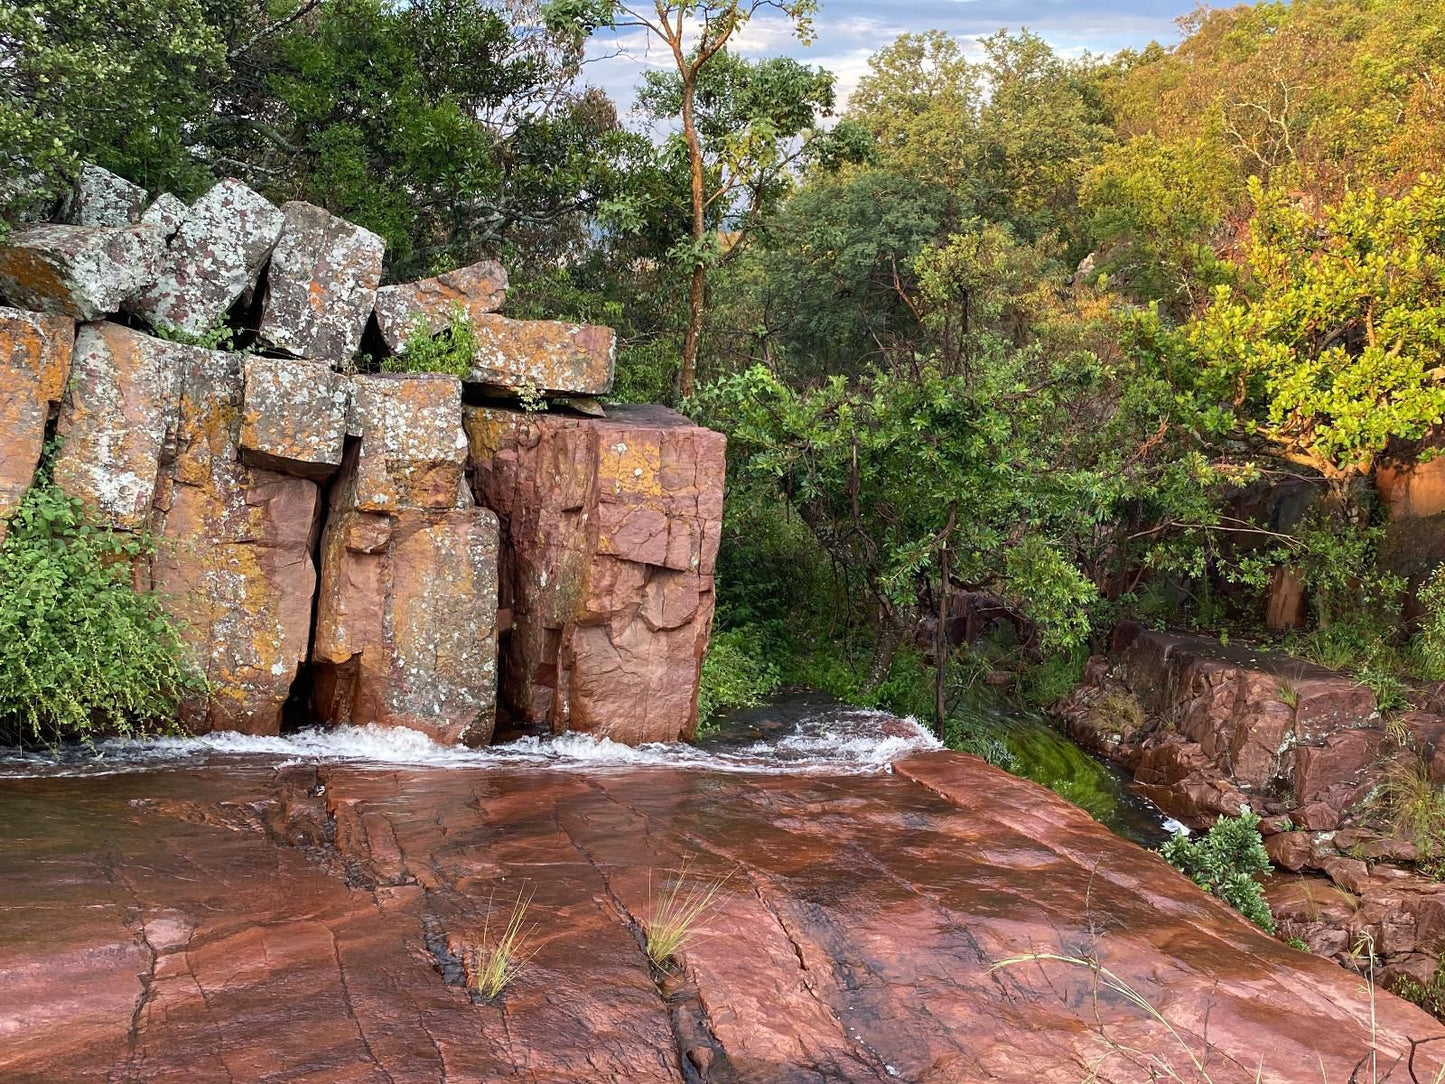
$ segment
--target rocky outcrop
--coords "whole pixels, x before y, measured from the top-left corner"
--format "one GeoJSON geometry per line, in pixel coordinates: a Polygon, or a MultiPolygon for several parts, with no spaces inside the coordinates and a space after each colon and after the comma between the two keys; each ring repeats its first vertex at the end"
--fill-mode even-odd
{"type": "Polygon", "coordinates": [[[5,537],[7,518],[15,511],[38,468],[48,422],[58,407],[70,373],[76,328],[69,318],[0,307],[0,410],[0,541],[5,537]]]}
{"type": "Polygon", "coordinates": [[[43,224],[13,234],[0,250],[0,294],[13,306],[40,312],[59,314],[86,322],[119,310],[121,304],[157,280],[166,247],[163,232],[149,224],[120,227],[43,224]]]}
{"type": "Polygon", "coordinates": [[[466,415],[476,492],[502,519],[506,541],[501,602],[511,626],[503,645],[503,699],[515,719],[556,731],[582,731],[630,743],[690,738],[696,726],[696,687],[713,611],[713,573],[721,526],[725,438],[661,407],[613,408],[605,420],[474,407],[466,415]]]}
{"type": "Polygon", "coordinates": [[[611,391],[615,364],[615,334],[611,328],[544,321],[515,321],[491,313],[473,319],[473,332],[476,339],[476,358],[470,380],[493,387],[590,396],[604,395],[611,391]]]}
{"type": "Polygon", "coordinates": [[[1270,939],[1145,851],[1119,840],[1061,798],[958,753],[926,753],[896,763],[892,774],[736,774],[714,769],[585,772],[479,762],[469,770],[290,764],[244,759],[127,774],[10,780],[0,794],[0,878],[8,935],[0,944],[7,996],[0,1000],[0,1076],[13,1080],[456,1081],[883,1084],[888,1081],[1137,1084],[1165,1066],[1193,1081],[1192,1052],[1217,1084],[1345,1082],[1374,1052],[1381,1080],[1435,1079],[1445,1032],[1431,1017],[1334,966],[1270,939]],[[659,976],[642,952],[639,928],[661,881],[684,867],[688,882],[721,884],[677,968],[659,976]],[[527,965],[495,1002],[468,996],[469,953],[523,892],[531,899],[527,965]],[[1045,960],[999,965],[1034,952],[1094,958],[1165,1020],[1106,990],[1090,968],[1045,960]]]}
{"type": "Polygon", "coordinates": [[[284,220],[282,212],[238,180],[222,180],[192,205],[169,243],[154,282],[132,296],[128,307],[156,328],[198,335],[214,327],[254,281],[281,236],[284,220]]]}
{"type": "Polygon", "coordinates": [[[386,346],[394,353],[404,352],[408,338],[414,333],[435,335],[449,328],[454,317],[458,314],[471,323],[480,316],[501,309],[505,299],[509,280],[504,268],[493,260],[478,263],[431,278],[410,283],[386,286],[376,291],[375,312],[378,330],[386,346]]]}
{"type": "Polygon", "coordinates": [[[258,336],[271,347],[296,357],[329,364],[347,362],[357,350],[374,306],[383,265],[384,241],[380,237],[306,202],[288,202],[281,208],[285,224],[270,260],[258,336]]]}

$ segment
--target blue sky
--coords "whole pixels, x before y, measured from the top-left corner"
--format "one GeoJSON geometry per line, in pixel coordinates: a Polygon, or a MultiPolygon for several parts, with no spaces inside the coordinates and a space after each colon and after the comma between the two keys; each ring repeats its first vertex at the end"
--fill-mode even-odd
{"type": "MultiPolygon", "coordinates": [[[[903,3],[887,0],[822,0],[816,23],[817,39],[811,47],[802,47],[789,33],[782,19],[760,17],[743,32],[738,48],[747,56],[790,54],[810,64],[826,67],[837,75],[841,102],[866,70],[866,58],[904,32],[939,28],[958,36],[972,53],[971,42],[1003,27],[1032,29],[1061,51],[1071,55],[1087,51],[1108,53],[1158,40],[1169,45],[1179,39],[1175,20],[1195,7],[1193,0],[923,0],[903,3]]],[[[654,44],[649,50],[642,35],[600,37],[593,45],[594,62],[588,65],[586,80],[606,88],[625,110],[631,105],[631,88],[645,66],[670,64],[670,57],[654,44]],[[606,57],[621,50],[623,55],[606,57]]]]}

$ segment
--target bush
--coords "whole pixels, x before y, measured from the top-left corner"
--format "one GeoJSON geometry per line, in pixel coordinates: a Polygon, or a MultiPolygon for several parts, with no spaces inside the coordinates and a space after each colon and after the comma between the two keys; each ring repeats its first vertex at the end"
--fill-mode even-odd
{"type": "Polygon", "coordinates": [[[189,668],[177,634],[153,592],[137,593],[131,585],[131,562],[150,551],[146,540],[94,526],[80,504],[42,475],[9,521],[9,534],[0,548],[0,728],[12,740],[56,741],[108,731],[128,734],[144,728],[169,726],[180,700],[205,686],[203,680],[189,668]]]}
{"type": "Polygon", "coordinates": [[[1427,763],[1420,758],[1392,764],[1370,801],[1371,809],[1386,820],[1393,835],[1413,842],[1421,858],[1426,860],[1445,854],[1445,791],[1431,781],[1427,763]]]}
{"type": "Polygon", "coordinates": [[[767,657],[765,640],[746,627],[719,631],[712,637],[702,669],[698,703],[699,730],[707,731],[714,723],[716,714],[724,708],[757,706],[779,683],[779,673],[775,664],[767,657]]]}
{"type": "Polygon", "coordinates": [[[1428,680],[1445,680],[1445,564],[1434,571],[1430,578],[1422,585],[1418,593],[1418,600],[1424,611],[1414,643],[1414,648],[1421,674],[1428,680]]]}
{"type": "Polygon", "coordinates": [[[381,370],[388,373],[442,373],[466,380],[472,371],[477,345],[474,332],[465,312],[458,303],[451,310],[449,328],[435,335],[430,334],[424,323],[419,321],[410,327],[403,352],[383,360],[381,370]]]}
{"type": "Polygon", "coordinates": [[[1221,817],[1201,839],[1178,835],[1163,845],[1159,852],[1169,863],[1207,891],[1221,899],[1267,932],[1274,933],[1274,919],[1256,875],[1270,872],[1271,868],[1258,828],[1259,816],[1247,810],[1238,817],[1221,817]]]}

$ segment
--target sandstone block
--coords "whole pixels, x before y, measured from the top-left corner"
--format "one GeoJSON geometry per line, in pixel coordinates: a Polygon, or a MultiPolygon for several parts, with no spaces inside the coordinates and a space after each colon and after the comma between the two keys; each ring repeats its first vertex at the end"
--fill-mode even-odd
{"type": "Polygon", "coordinates": [[[456,378],[437,374],[411,375],[359,375],[353,378],[349,433],[361,438],[357,467],[342,483],[346,507],[362,511],[387,512],[410,508],[447,509],[459,506],[459,492],[465,488],[467,439],[462,427],[461,384],[456,378]]]}
{"type": "Polygon", "coordinates": [[[14,234],[0,250],[0,293],[16,307],[70,316],[83,322],[117,312],[126,299],[155,281],[162,265],[165,247],[164,234],[149,225],[121,226],[37,225],[14,234]]]}
{"type": "Polygon", "coordinates": [[[143,526],[149,516],[163,449],[174,434],[179,364],[191,348],[160,340],[113,323],[82,325],[76,337],[69,393],[62,407],[57,430],[62,445],[55,465],[55,480],[65,491],[87,503],[113,526],[131,530],[143,526]]]}
{"type": "Polygon", "coordinates": [[[383,287],[376,292],[375,311],[379,331],[392,352],[402,352],[414,328],[432,336],[448,328],[457,308],[470,320],[499,309],[505,300],[508,282],[504,267],[493,261],[483,261],[436,277],[409,283],[383,287]]]}
{"type": "Polygon", "coordinates": [[[341,363],[355,354],[372,311],[381,274],[385,243],[379,236],[306,202],[288,202],[281,207],[285,225],[271,257],[259,330],[260,337],[275,348],[295,356],[330,363],[341,363]]]}
{"type": "Polygon", "coordinates": [[[239,441],[242,458],[251,465],[309,478],[328,478],[341,465],[346,436],[351,380],[307,361],[249,356],[244,361],[244,390],[239,441]]]}
{"type": "Polygon", "coordinates": [[[1425,462],[1392,462],[1380,467],[1376,472],[1375,485],[1390,519],[1424,518],[1445,512],[1445,456],[1438,456],[1425,462]]]}
{"type": "Polygon", "coordinates": [[[477,507],[443,510],[409,509],[387,515],[345,507],[343,500],[334,500],[322,542],[322,568],[313,653],[316,708],[321,718],[332,724],[400,726],[418,730],[443,743],[487,744],[495,722],[498,525],[493,512],[477,507]]]}
{"type": "Polygon", "coordinates": [[[43,447],[47,423],[52,411],[57,408],[69,376],[76,327],[69,317],[34,313],[0,307],[0,541],[5,537],[7,517],[15,510],[33,478],[43,447]]]}
{"type": "Polygon", "coordinates": [[[161,230],[168,241],[174,235],[184,221],[189,209],[182,200],[170,193],[161,193],[141,216],[141,222],[151,225],[161,230]]]}
{"type": "Polygon", "coordinates": [[[515,717],[557,731],[578,730],[625,742],[670,741],[691,736],[695,729],[697,683],[713,612],[713,572],[721,523],[725,438],[660,407],[621,407],[605,419],[469,408],[466,415],[477,496],[501,516],[506,539],[500,598],[512,621],[503,649],[503,699],[515,717]]]}
{"type": "Polygon", "coordinates": [[[216,324],[254,280],[279,239],[284,221],[281,210],[237,180],[222,180],[191,206],[169,245],[155,283],[137,293],[129,307],[155,326],[199,335],[216,324]]]}
{"type": "Polygon", "coordinates": [[[125,226],[139,222],[147,200],[147,190],[93,164],[87,164],[82,168],[66,206],[63,217],[66,223],[83,226],[125,226]]]}
{"type": "Polygon", "coordinates": [[[606,327],[545,321],[515,321],[493,314],[483,314],[472,319],[477,346],[471,381],[509,389],[534,388],[541,391],[589,396],[605,395],[612,390],[615,362],[615,331],[606,327]]]}
{"type": "Polygon", "coordinates": [[[154,521],[158,551],[152,563],[152,582],[198,666],[207,676],[211,693],[205,701],[185,705],[181,722],[194,732],[215,729],[257,734],[279,734],[283,708],[308,649],[316,574],[312,553],[321,500],[315,482],[242,465],[237,442],[242,410],[242,369],[239,355],[182,347],[178,365],[180,393],[174,447],[167,451],[155,503],[154,521]]]}

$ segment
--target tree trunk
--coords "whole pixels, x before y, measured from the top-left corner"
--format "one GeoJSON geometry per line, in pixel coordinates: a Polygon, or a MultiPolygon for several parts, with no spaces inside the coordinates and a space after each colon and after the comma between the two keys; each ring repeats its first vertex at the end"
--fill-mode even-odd
{"type": "Polygon", "coordinates": [[[934,653],[935,659],[935,731],[941,740],[944,736],[947,707],[946,701],[948,668],[951,652],[948,630],[951,566],[948,540],[956,524],[957,508],[955,504],[950,506],[948,518],[942,537],[939,554],[940,570],[934,653]]]}
{"type": "Polygon", "coordinates": [[[872,693],[886,680],[897,652],[904,638],[906,622],[892,605],[883,605],[880,615],[880,625],[872,656],[862,689],[863,693],[872,693]]]}
{"type": "Polygon", "coordinates": [[[692,230],[695,263],[692,270],[689,292],[689,317],[683,348],[679,387],[681,397],[686,398],[693,394],[699,344],[705,305],[705,286],[706,268],[702,261],[702,242],[705,235],[705,215],[704,174],[702,152],[696,127],[694,107],[696,72],[683,72],[682,124],[688,149],[691,174],[692,230]]]}

